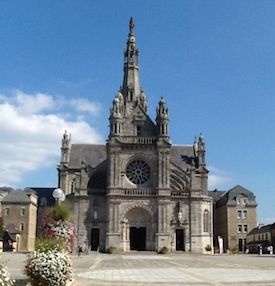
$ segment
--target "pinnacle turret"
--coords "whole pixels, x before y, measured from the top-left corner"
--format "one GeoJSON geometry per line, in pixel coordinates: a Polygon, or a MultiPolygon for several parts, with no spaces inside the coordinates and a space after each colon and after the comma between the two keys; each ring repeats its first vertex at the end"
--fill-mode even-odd
{"type": "Polygon", "coordinates": [[[156,111],[157,114],[156,121],[159,131],[159,135],[162,136],[168,136],[168,125],[169,119],[168,112],[168,108],[164,99],[162,96],[160,102],[159,100],[159,105],[156,111]]]}

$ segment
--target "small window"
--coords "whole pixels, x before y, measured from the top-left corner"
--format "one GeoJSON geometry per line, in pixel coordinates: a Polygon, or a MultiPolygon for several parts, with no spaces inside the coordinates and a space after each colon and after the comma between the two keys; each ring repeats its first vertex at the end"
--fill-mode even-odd
{"type": "Polygon", "coordinates": [[[20,228],[19,226],[20,231],[24,231],[24,223],[20,223],[20,228]]]}
{"type": "Polygon", "coordinates": [[[6,217],[7,216],[9,215],[9,208],[5,208],[4,212],[6,217]]]}
{"type": "Polygon", "coordinates": [[[23,216],[25,215],[25,208],[21,208],[20,211],[20,215],[23,216]]]}
{"type": "Polygon", "coordinates": [[[209,212],[210,211],[206,210],[204,212],[203,222],[204,224],[203,223],[204,232],[209,232],[209,212]]]}
{"type": "Polygon", "coordinates": [[[135,126],[138,128],[136,128],[137,132],[137,136],[141,136],[141,126],[139,125],[135,126]]]}
{"type": "Polygon", "coordinates": [[[71,193],[74,193],[74,181],[72,181],[71,184],[71,193]]]}
{"type": "Polygon", "coordinates": [[[238,233],[241,233],[242,231],[242,225],[238,225],[238,233]]]}
{"type": "Polygon", "coordinates": [[[248,227],[249,226],[245,225],[243,227],[243,232],[246,233],[247,233],[248,229],[248,227]]]}
{"type": "Polygon", "coordinates": [[[247,219],[247,210],[243,210],[242,218],[245,219],[247,219]]]}
{"type": "Polygon", "coordinates": [[[242,212],[243,211],[239,210],[237,212],[237,219],[241,219],[242,217],[242,212]]]}

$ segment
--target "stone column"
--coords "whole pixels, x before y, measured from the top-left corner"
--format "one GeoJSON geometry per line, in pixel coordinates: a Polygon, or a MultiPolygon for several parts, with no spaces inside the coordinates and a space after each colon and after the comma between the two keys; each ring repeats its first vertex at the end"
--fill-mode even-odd
{"type": "Polygon", "coordinates": [[[118,250],[122,250],[121,241],[120,242],[119,223],[119,202],[114,202],[110,201],[109,204],[109,226],[108,231],[106,234],[106,248],[113,247],[117,248],[118,250]]]}
{"type": "Polygon", "coordinates": [[[158,209],[158,233],[156,233],[156,250],[159,251],[162,249],[160,248],[167,247],[170,251],[171,247],[171,236],[167,229],[168,221],[167,222],[168,216],[168,206],[167,202],[159,202],[158,209]]]}

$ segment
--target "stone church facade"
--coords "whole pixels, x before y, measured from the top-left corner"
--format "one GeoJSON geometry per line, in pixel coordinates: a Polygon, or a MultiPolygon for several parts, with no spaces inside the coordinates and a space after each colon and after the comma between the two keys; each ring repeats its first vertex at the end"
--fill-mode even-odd
{"type": "Polygon", "coordinates": [[[189,146],[175,146],[171,143],[168,129],[169,123],[168,106],[162,97],[158,103],[155,122],[152,121],[147,112],[147,99],[140,84],[139,73],[138,51],[134,29],[134,22],[131,17],[127,44],[124,53],[124,71],[123,84],[114,98],[110,111],[110,133],[106,144],[71,144],[71,137],[66,132],[63,136],[61,150],[61,160],[58,166],[59,180],[59,187],[65,192],[66,196],[73,204],[74,220],[76,227],[78,243],[83,244],[92,250],[104,251],[111,247],[121,251],[138,250],[160,251],[165,246],[170,251],[178,250],[199,253],[205,252],[206,245],[212,246],[212,198],[209,197],[207,188],[208,172],[205,161],[205,143],[202,135],[189,146]]]}

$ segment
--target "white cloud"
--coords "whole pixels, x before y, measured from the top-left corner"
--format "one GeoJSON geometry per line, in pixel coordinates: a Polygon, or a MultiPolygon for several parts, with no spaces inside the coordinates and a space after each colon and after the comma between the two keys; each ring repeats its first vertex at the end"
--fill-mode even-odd
{"type": "Polygon", "coordinates": [[[16,102],[18,109],[19,112],[31,114],[37,113],[51,108],[54,106],[54,100],[52,96],[45,94],[39,93],[33,94],[35,95],[30,95],[18,90],[15,91],[16,97],[16,102]]]}
{"type": "Polygon", "coordinates": [[[98,103],[92,102],[85,99],[72,99],[70,102],[75,109],[79,111],[93,113],[91,114],[97,115],[99,114],[100,108],[98,103]]]}
{"type": "MultiPolygon", "coordinates": [[[[40,93],[33,94],[29,94],[16,90],[10,97],[4,94],[0,95],[0,132],[1,136],[0,147],[0,186],[7,185],[15,185],[19,183],[26,173],[33,171],[57,161],[60,154],[60,145],[62,134],[66,130],[72,134],[72,139],[73,143],[94,143],[103,142],[101,135],[83,119],[81,120],[69,120],[64,118],[64,116],[55,114],[57,106],[62,107],[61,101],[49,95],[40,93]]],[[[75,114],[75,118],[78,118],[78,114],[75,114]]]]}
{"type": "Polygon", "coordinates": [[[231,184],[233,183],[233,179],[224,171],[219,169],[212,166],[208,166],[209,171],[208,180],[208,186],[211,191],[211,189],[220,188],[225,188],[225,186],[231,183],[231,184]]]}

